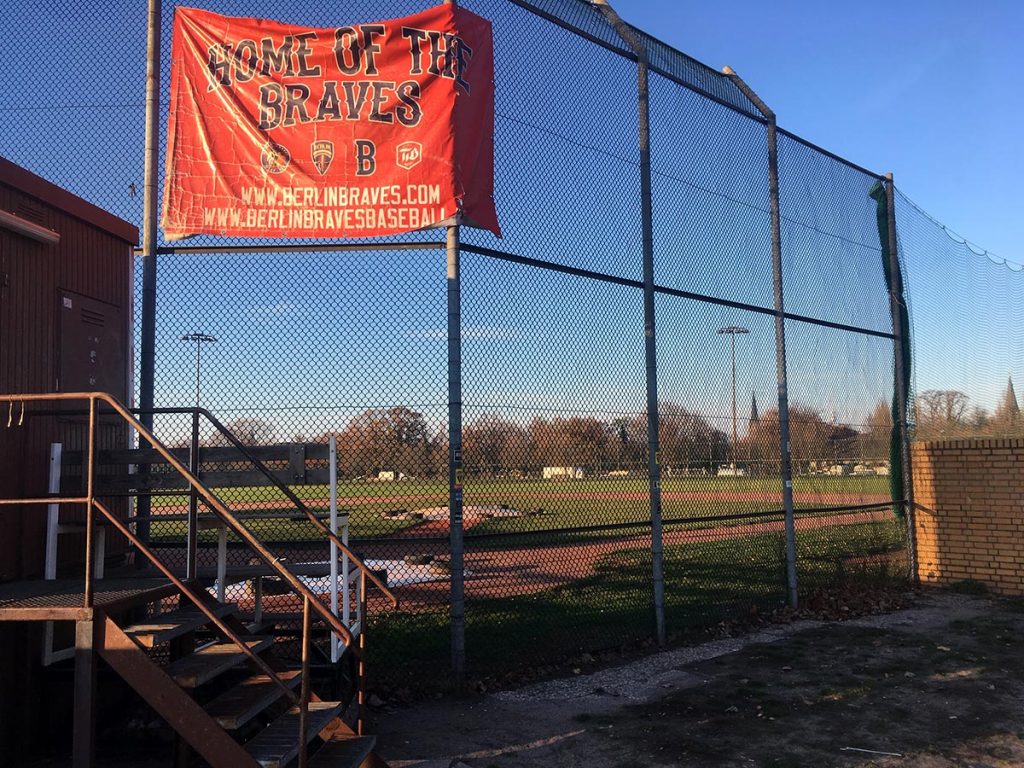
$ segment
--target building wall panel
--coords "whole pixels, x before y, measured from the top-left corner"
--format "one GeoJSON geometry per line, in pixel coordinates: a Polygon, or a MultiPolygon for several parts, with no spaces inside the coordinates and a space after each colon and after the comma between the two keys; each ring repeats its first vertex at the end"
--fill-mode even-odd
{"type": "MultiPolygon", "coordinates": [[[[41,243],[7,229],[0,229],[0,393],[44,393],[58,390],[62,291],[106,303],[122,321],[130,315],[133,229],[62,191],[5,163],[0,163],[0,208],[61,234],[57,245],[41,243]]],[[[44,495],[47,487],[50,442],[62,442],[69,450],[85,448],[87,430],[84,418],[31,416],[19,426],[20,409],[15,406],[11,428],[6,427],[8,412],[2,413],[0,496],[44,495]]],[[[6,535],[0,538],[0,580],[37,577],[43,572],[46,508],[25,506],[0,511],[0,522],[6,535]]],[[[102,449],[126,446],[128,431],[117,423],[104,423],[98,431],[97,443],[102,449]]],[[[121,348],[115,356],[118,368],[123,371],[130,357],[131,334],[126,327],[120,335],[121,348]]],[[[108,555],[124,551],[127,543],[116,537],[109,541],[108,555]]],[[[65,566],[74,567],[74,555],[81,547],[68,546],[65,566]]],[[[72,378],[77,385],[89,380],[88,371],[79,371],[72,378]]],[[[82,510],[67,510],[62,519],[81,519],[82,510]]],[[[77,357],[76,366],[86,365],[88,354],[77,357]]],[[[124,386],[115,394],[124,398],[124,386]]]]}

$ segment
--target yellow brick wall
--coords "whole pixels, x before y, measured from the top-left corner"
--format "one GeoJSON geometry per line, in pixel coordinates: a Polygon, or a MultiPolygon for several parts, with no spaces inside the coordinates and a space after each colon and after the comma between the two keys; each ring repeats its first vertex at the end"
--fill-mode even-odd
{"type": "Polygon", "coordinates": [[[918,576],[923,583],[947,584],[968,579],[984,583],[994,592],[1010,595],[1024,595],[1024,439],[980,439],[914,443],[911,450],[916,511],[915,522],[918,576]]]}

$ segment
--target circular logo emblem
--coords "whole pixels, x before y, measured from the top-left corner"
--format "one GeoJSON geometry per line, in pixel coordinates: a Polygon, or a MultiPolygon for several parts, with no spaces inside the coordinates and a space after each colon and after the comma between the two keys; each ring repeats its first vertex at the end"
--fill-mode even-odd
{"type": "Polygon", "coordinates": [[[283,172],[288,166],[291,160],[290,154],[286,147],[269,141],[263,148],[261,154],[261,163],[264,170],[272,174],[277,174],[283,172]]]}

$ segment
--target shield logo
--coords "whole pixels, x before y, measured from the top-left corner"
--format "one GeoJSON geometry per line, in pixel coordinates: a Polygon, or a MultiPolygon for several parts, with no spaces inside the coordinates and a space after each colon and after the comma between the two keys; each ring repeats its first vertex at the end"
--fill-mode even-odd
{"type": "Polygon", "coordinates": [[[399,144],[396,149],[396,164],[402,168],[408,170],[419,164],[422,159],[423,155],[422,147],[420,143],[413,141],[407,141],[399,144]]]}
{"type": "Polygon", "coordinates": [[[325,175],[331,165],[334,155],[334,145],[332,141],[328,140],[317,140],[312,142],[311,149],[312,162],[321,176],[325,175]]]}
{"type": "Polygon", "coordinates": [[[261,158],[261,164],[265,171],[272,174],[278,174],[284,171],[288,166],[291,160],[290,154],[287,148],[279,144],[269,142],[262,147],[261,158]]]}

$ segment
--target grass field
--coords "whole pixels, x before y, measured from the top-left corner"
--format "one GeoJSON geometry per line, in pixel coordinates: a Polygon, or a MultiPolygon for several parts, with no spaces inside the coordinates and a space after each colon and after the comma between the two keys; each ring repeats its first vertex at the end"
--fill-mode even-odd
{"type": "MultiPolygon", "coordinates": [[[[474,534],[552,530],[646,521],[648,514],[648,486],[644,478],[555,481],[535,479],[468,479],[465,485],[464,505],[506,505],[523,510],[543,509],[543,513],[525,517],[488,519],[468,522],[474,534]]],[[[713,516],[779,509],[783,506],[778,478],[717,477],[665,478],[662,484],[663,514],[665,519],[713,516]]],[[[386,537],[416,524],[413,520],[386,519],[382,513],[392,510],[413,510],[448,504],[446,482],[413,480],[387,483],[359,481],[338,484],[338,505],[350,513],[350,534],[354,539],[386,537]]],[[[859,477],[810,476],[794,478],[795,508],[870,504],[888,496],[888,478],[875,476],[859,477]]],[[[218,497],[238,512],[293,514],[285,496],[275,488],[247,487],[216,489],[218,497]]],[[[322,539],[309,523],[280,519],[262,519],[249,523],[265,539],[298,541],[322,539]]],[[[315,511],[327,513],[328,486],[296,486],[291,489],[315,511]]],[[[184,533],[184,521],[154,522],[152,535],[160,541],[180,540],[184,533]]],[[[153,511],[183,511],[189,497],[177,494],[155,498],[153,511]]],[[[203,540],[213,541],[213,532],[204,532],[203,540]]]]}
{"type": "MultiPolygon", "coordinates": [[[[504,675],[529,666],[557,663],[562,658],[642,640],[653,635],[650,551],[639,548],[617,551],[600,559],[592,576],[528,596],[479,600],[467,603],[466,620],[467,665],[473,676],[504,675]]],[[[665,547],[666,622],[670,633],[713,624],[724,619],[782,606],[785,601],[785,562],[782,534],[765,535],[665,547]]],[[[824,588],[902,578],[902,563],[863,557],[902,551],[905,540],[904,527],[895,520],[818,529],[800,534],[798,556],[800,589],[803,596],[824,588]]],[[[426,688],[444,686],[450,655],[447,611],[424,614],[384,613],[375,616],[368,638],[372,674],[378,683],[426,688]]]]}

